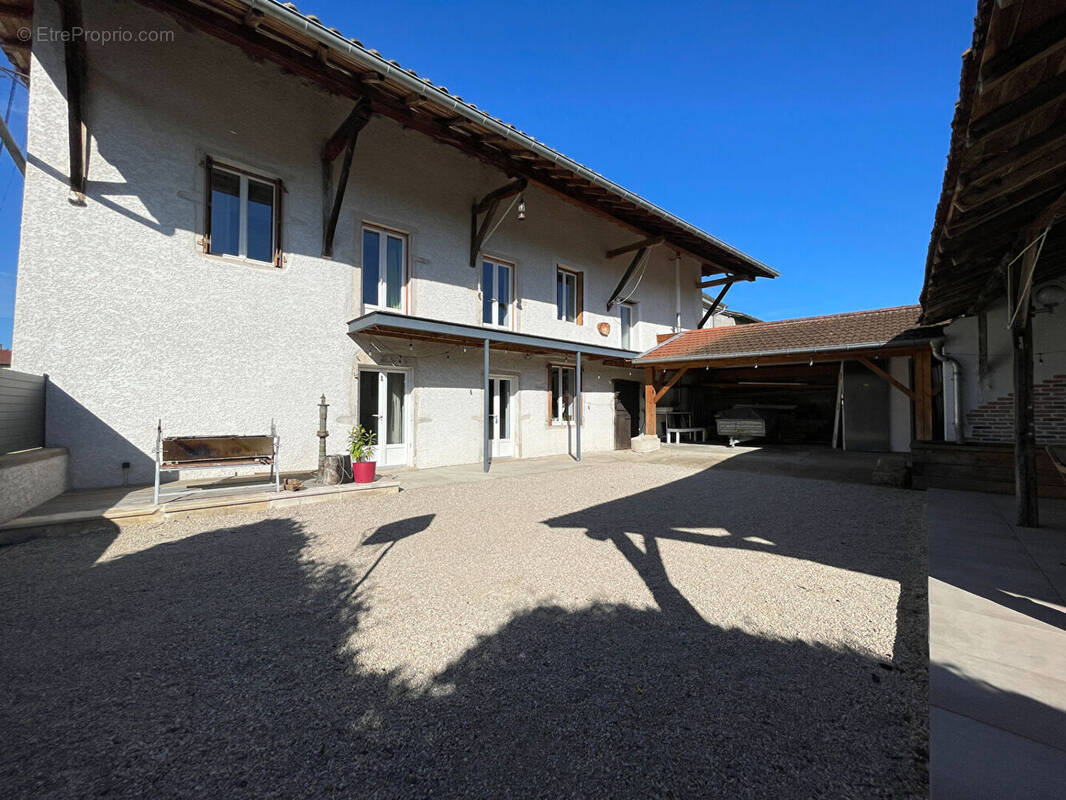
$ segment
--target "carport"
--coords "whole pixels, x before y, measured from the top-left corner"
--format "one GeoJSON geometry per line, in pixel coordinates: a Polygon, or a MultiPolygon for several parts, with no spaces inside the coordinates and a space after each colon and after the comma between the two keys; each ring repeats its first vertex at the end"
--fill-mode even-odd
{"type": "Polygon", "coordinates": [[[940,328],[916,326],[921,309],[917,305],[691,331],[665,337],[656,347],[634,360],[634,365],[644,367],[645,433],[668,441],[688,434],[714,441],[719,419],[735,416],[762,419],[766,430],[760,440],[782,444],[821,443],[845,449],[877,451],[907,451],[912,440],[929,441],[943,439],[942,371],[937,348],[940,328]]]}

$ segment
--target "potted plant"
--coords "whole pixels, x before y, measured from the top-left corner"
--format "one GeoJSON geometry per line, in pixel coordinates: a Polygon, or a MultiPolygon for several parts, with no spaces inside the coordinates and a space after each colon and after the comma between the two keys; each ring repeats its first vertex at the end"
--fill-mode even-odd
{"type": "Polygon", "coordinates": [[[376,433],[359,424],[348,431],[349,452],[351,457],[353,478],[355,483],[369,483],[375,480],[376,463],[373,459],[374,455],[373,449],[376,443],[376,433]]]}

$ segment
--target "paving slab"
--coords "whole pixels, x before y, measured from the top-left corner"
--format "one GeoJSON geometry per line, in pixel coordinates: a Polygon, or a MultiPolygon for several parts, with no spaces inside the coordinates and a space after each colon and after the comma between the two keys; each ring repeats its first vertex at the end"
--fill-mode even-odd
{"type": "Polygon", "coordinates": [[[1061,750],[1015,735],[995,726],[933,706],[930,713],[931,762],[930,767],[930,797],[940,800],[976,800],[980,798],[1025,798],[1029,800],[1061,800],[1066,782],[1066,761],[1061,750]],[[947,765],[956,765],[957,769],[948,769],[947,765]]]}
{"type": "Polygon", "coordinates": [[[1030,530],[1014,527],[1011,498],[977,493],[930,490],[926,516],[926,528],[929,544],[930,779],[933,798],[1061,797],[1066,782],[1066,607],[1059,570],[1066,564],[1066,502],[1041,500],[1043,528],[1030,530]]]}

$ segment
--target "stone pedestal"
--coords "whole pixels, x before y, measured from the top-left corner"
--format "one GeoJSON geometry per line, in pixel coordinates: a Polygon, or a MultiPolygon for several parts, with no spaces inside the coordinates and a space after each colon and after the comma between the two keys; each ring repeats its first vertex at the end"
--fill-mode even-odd
{"type": "Polygon", "coordinates": [[[645,453],[657,451],[661,446],[661,442],[658,436],[646,434],[631,438],[631,449],[636,452],[641,453],[645,453]]]}

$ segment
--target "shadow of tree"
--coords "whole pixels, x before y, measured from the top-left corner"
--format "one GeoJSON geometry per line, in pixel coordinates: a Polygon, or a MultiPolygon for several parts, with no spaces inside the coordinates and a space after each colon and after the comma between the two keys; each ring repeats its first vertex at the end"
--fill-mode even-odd
{"type": "MultiPolygon", "coordinates": [[[[923,794],[922,755],[898,751],[911,722],[894,700],[909,677],[882,670],[862,655],[796,641],[776,641],[716,627],[691,614],[604,604],[573,612],[550,605],[517,615],[499,631],[482,639],[425,687],[412,687],[395,674],[365,667],[349,644],[369,601],[348,564],[321,564],[307,559],[305,530],[292,519],[268,519],[168,541],[112,559],[106,554],[114,533],[64,540],[59,548],[40,541],[5,550],[0,661],[9,686],[0,705],[5,733],[0,782],[5,797],[114,796],[418,796],[585,796],[611,794],[736,796],[740,794],[923,794]]],[[[393,542],[427,527],[425,517],[389,524],[365,541],[393,542]]]]}

